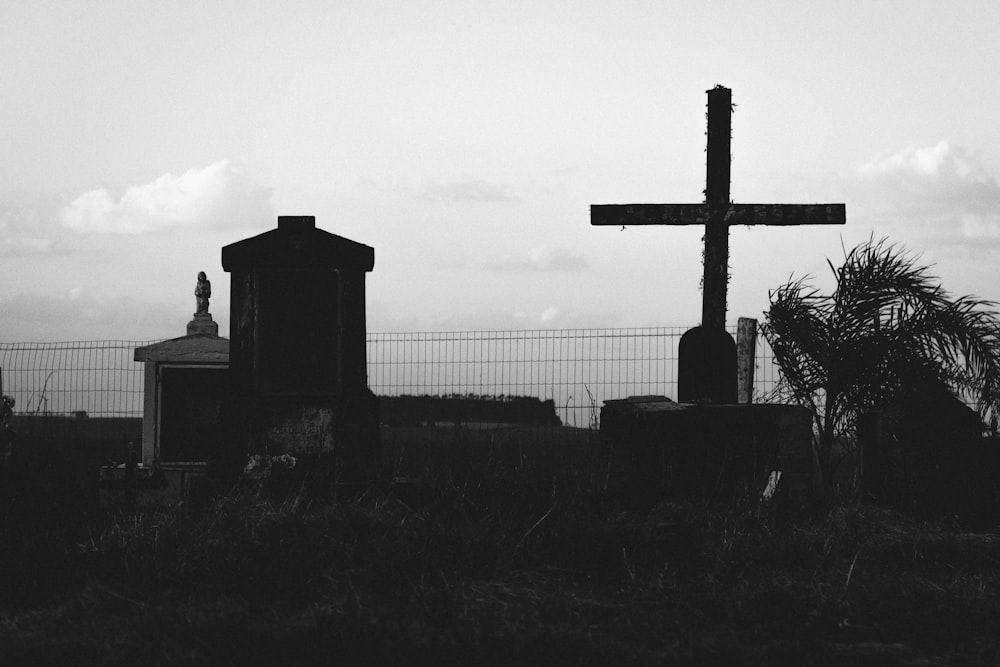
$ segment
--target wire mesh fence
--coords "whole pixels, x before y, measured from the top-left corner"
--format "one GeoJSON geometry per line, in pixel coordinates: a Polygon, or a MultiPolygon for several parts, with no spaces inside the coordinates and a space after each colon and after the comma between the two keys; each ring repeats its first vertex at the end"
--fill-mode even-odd
{"type": "MultiPolygon", "coordinates": [[[[557,414],[564,426],[595,427],[603,401],[635,395],[662,395],[676,398],[678,346],[684,327],[653,327],[644,328],[388,333],[369,334],[368,342],[369,385],[379,395],[445,395],[501,397],[526,396],[552,401],[557,414]]],[[[771,391],[778,377],[769,347],[759,338],[756,353],[755,394],[762,397],[771,391]]]]}
{"type": "Polygon", "coordinates": [[[142,365],[133,361],[134,349],[153,341],[97,340],[93,341],[0,343],[0,383],[4,394],[16,399],[15,413],[42,415],[121,417],[142,416],[143,378],[142,365]]]}
{"type": "MultiPolygon", "coordinates": [[[[565,426],[594,427],[603,401],[630,396],[655,394],[676,397],[678,343],[684,327],[650,327],[646,328],[368,333],[367,352],[369,387],[380,396],[532,397],[552,402],[557,415],[565,426]]],[[[91,417],[142,417],[144,368],[133,360],[134,349],[157,341],[104,340],[42,343],[0,343],[0,381],[3,393],[16,399],[15,414],[91,417]]],[[[755,395],[764,396],[772,390],[778,378],[767,343],[758,337],[756,354],[755,395]]]]}

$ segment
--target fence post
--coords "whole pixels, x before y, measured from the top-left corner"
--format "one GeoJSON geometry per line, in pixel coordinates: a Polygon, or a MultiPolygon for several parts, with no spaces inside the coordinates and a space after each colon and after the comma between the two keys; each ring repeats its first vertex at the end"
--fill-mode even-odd
{"type": "Polygon", "coordinates": [[[740,317],[737,326],[737,381],[738,385],[737,398],[739,404],[748,404],[752,403],[754,379],[755,357],[757,326],[757,319],[740,317]]]}

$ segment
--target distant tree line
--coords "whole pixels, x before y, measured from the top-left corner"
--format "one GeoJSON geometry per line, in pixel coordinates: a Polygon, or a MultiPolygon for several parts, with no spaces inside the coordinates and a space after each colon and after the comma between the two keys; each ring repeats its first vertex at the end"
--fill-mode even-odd
{"type": "Polygon", "coordinates": [[[381,421],[385,424],[395,426],[408,426],[446,422],[458,422],[499,423],[541,426],[560,426],[561,421],[556,414],[554,401],[522,396],[463,394],[453,393],[439,396],[424,395],[416,396],[408,395],[380,397],[381,421]]]}

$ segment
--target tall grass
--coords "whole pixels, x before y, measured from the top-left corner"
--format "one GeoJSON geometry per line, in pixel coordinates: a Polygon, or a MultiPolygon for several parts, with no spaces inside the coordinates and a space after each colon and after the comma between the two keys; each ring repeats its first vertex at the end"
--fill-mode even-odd
{"type": "Polygon", "coordinates": [[[241,482],[201,509],[182,505],[149,511],[123,509],[34,524],[9,507],[0,541],[0,663],[91,662],[130,664],[295,664],[336,661],[348,664],[564,664],[593,663],[770,664],[790,660],[805,664],[917,664],[921,661],[989,664],[999,656],[1000,540],[994,535],[972,535],[947,522],[928,523],[871,507],[842,508],[798,522],[783,521],[754,503],[662,503],[640,510],[627,507],[606,490],[599,445],[585,430],[558,441],[539,431],[424,429],[386,438],[384,483],[351,500],[332,500],[305,485],[279,486],[270,480],[241,482]]]}

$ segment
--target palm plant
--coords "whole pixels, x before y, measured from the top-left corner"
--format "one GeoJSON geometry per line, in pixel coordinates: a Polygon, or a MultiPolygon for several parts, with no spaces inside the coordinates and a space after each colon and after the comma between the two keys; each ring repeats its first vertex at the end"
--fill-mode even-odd
{"type": "Polygon", "coordinates": [[[762,329],[781,371],[783,387],[794,401],[811,409],[814,415],[821,472],[829,484],[834,441],[837,436],[854,434],[859,414],[882,405],[900,390],[928,381],[943,382],[958,396],[977,405],[982,419],[1000,407],[1000,321],[991,309],[994,304],[971,296],[951,297],[913,256],[884,240],[871,239],[846,253],[844,264],[837,269],[827,260],[837,282],[833,294],[825,295],[808,283],[809,277],[793,280],[769,293],[770,303],[762,329]]]}

